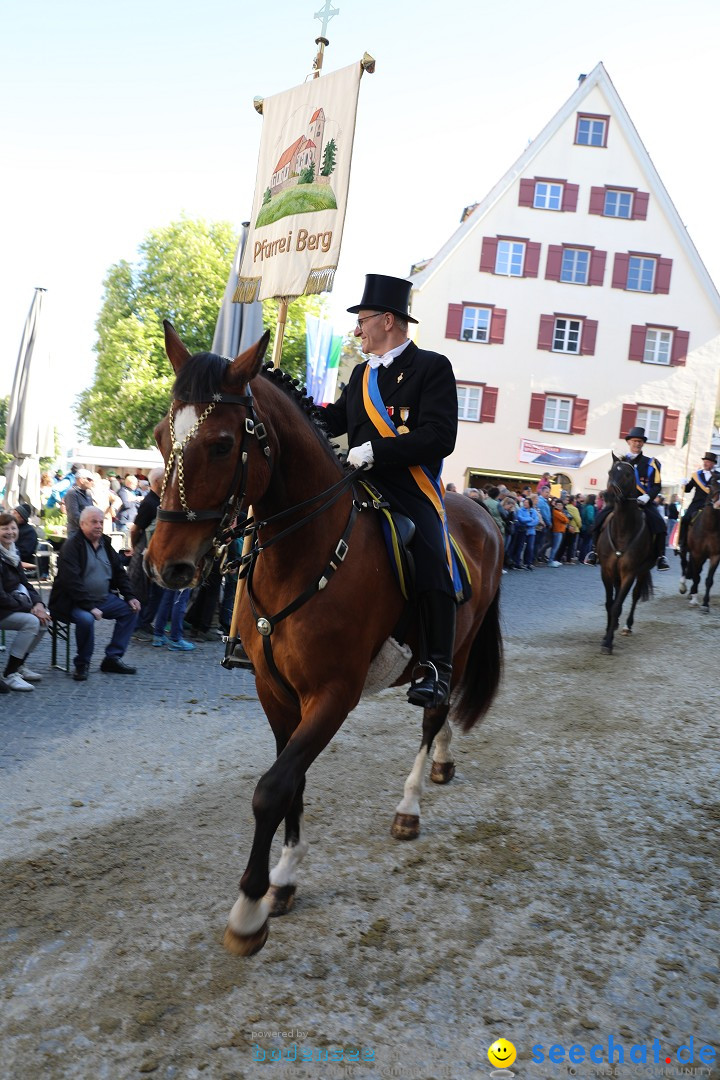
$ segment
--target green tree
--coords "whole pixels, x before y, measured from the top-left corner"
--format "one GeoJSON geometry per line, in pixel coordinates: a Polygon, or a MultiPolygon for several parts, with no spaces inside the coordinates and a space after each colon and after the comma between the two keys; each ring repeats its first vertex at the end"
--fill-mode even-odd
{"type": "Polygon", "coordinates": [[[310,184],[314,182],[315,176],[315,165],[314,162],[300,171],[298,184],[310,184]]]}
{"type": "Polygon", "coordinates": [[[334,171],[336,160],[337,146],[333,137],[325,146],[323,154],[323,161],[321,171],[321,175],[328,176],[334,171]]]}
{"type": "Polygon", "coordinates": [[[270,187],[267,187],[263,195],[262,204],[264,206],[270,202],[272,193],[270,187]]]}
{"type": "MultiPolygon", "coordinates": [[[[300,296],[289,304],[285,327],[280,365],[284,371],[297,378],[304,384],[306,379],[306,337],[305,318],[306,314],[323,317],[326,311],[327,301],[322,295],[300,296]]],[[[267,300],[263,306],[263,326],[271,331],[271,339],[266,356],[267,361],[271,359],[276,332],[279,302],[275,300],[267,300]]]]}
{"type": "Polygon", "coordinates": [[[191,353],[205,351],[210,347],[237,240],[234,228],[229,222],[212,223],[184,218],[147,234],[139,249],[140,261],[134,265],[123,261],[111,267],[106,278],[103,302],[97,322],[96,367],[93,384],[78,397],[75,408],[83,437],[97,444],[115,445],[120,437],[132,447],[142,448],[153,444],[153,429],[167,410],[173,375],[164,350],[163,319],[170,319],[191,353]]]}

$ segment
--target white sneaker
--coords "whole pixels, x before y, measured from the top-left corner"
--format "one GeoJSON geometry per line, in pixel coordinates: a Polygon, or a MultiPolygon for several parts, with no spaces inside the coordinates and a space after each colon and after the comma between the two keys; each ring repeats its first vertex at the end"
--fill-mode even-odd
{"type": "Polygon", "coordinates": [[[549,564],[550,567],[559,567],[562,565],[561,562],[557,561],[551,561],[549,564]]]}
{"type": "Polygon", "coordinates": [[[33,691],[34,689],[33,685],[29,682],[25,681],[18,671],[17,671],[5,676],[5,683],[12,691],[33,691]]]}
{"type": "Polygon", "coordinates": [[[38,683],[42,681],[43,676],[39,673],[32,670],[25,665],[23,665],[18,672],[25,681],[33,683],[38,683]]]}

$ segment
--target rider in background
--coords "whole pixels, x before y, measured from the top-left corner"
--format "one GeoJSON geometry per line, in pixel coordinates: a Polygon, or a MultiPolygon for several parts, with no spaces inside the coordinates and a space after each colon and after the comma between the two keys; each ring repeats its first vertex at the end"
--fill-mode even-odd
{"type": "MultiPolygon", "coordinates": [[[[667,531],[667,526],[654,501],[661,490],[661,468],[659,460],[643,455],[644,444],[648,441],[643,427],[633,427],[626,437],[629,449],[624,459],[634,466],[638,493],[638,504],[643,508],[648,529],[654,538],[657,561],[656,566],[659,571],[666,571],[670,569],[665,554],[667,531]]],[[[594,534],[594,547],[613,506],[607,504],[596,518],[594,534]]],[[[598,559],[597,552],[593,548],[585,559],[585,565],[597,565],[598,559]]]]}
{"type": "Polygon", "coordinates": [[[705,506],[710,487],[710,482],[717,465],[717,455],[709,451],[702,457],[703,465],[688,479],[684,480],[684,489],[686,493],[693,492],[693,497],[680,522],[679,545],[681,552],[687,548],[687,533],[693,517],[705,506]]]}

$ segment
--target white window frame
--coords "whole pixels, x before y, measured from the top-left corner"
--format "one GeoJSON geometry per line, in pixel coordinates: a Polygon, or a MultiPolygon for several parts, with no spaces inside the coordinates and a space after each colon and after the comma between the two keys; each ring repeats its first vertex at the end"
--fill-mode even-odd
{"type": "Polygon", "coordinates": [[[543,420],[543,430],[565,433],[570,433],[573,413],[574,399],[555,395],[546,395],[545,400],[543,420]]]}
{"type": "Polygon", "coordinates": [[[604,216],[613,217],[628,220],[632,219],[633,203],[633,193],[616,189],[606,189],[603,212],[604,216]],[[626,208],[628,213],[621,213],[620,210],[626,208]],[[611,204],[614,199],[614,206],[611,204]]]}
{"type": "Polygon", "coordinates": [[[567,283],[587,285],[589,280],[589,274],[591,257],[591,253],[588,249],[568,247],[563,247],[562,252],[562,258],[560,272],[560,279],[561,283],[567,283]],[[578,255],[584,255],[587,259],[583,279],[578,278],[578,255]],[[572,276],[569,280],[565,275],[565,268],[566,256],[572,256],[572,265],[571,270],[572,276]]]}
{"type": "Polygon", "coordinates": [[[479,343],[489,343],[492,318],[492,308],[468,305],[463,307],[461,334],[461,340],[479,343]]]}
{"type": "Polygon", "coordinates": [[[566,317],[556,317],[553,332],[552,352],[556,352],[579,355],[581,350],[583,320],[566,317]]]}
{"type": "Polygon", "coordinates": [[[536,208],[554,211],[562,211],[563,192],[564,188],[563,184],[546,181],[536,181],[535,186],[533,206],[536,208]]]}
{"type": "Polygon", "coordinates": [[[647,442],[656,445],[661,445],[663,433],[665,417],[665,410],[659,408],[639,407],[637,411],[636,425],[645,429],[647,442]]]}
{"type": "Polygon", "coordinates": [[[523,241],[499,240],[496,253],[495,274],[506,276],[523,276],[526,246],[523,241]]]}
{"type": "Polygon", "coordinates": [[[644,363],[667,366],[671,365],[674,335],[674,331],[655,327],[647,327],[646,331],[643,358],[644,363]]]}
{"type": "Polygon", "coordinates": [[[654,293],[655,279],[657,268],[657,261],[655,258],[631,255],[629,259],[626,284],[627,291],[635,291],[649,293],[654,293]],[[643,280],[648,270],[651,270],[650,287],[646,288],[641,287],[643,280]],[[637,279],[637,286],[631,285],[631,276],[637,279]],[[637,264],[633,269],[633,263],[637,264]]]}
{"type": "Polygon", "coordinates": [[[483,387],[479,385],[475,385],[459,383],[457,385],[458,409],[458,419],[471,422],[480,422],[483,392],[483,387]]]}
{"type": "Polygon", "coordinates": [[[576,143],[579,145],[585,145],[595,147],[604,147],[606,143],[607,120],[599,118],[580,115],[577,120],[576,135],[576,143]],[[586,139],[581,138],[582,131],[581,130],[582,125],[587,125],[587,129],[584,133],[588,136],[586,139]],[[600,137],[599,142],[595,137],[598,133],[600,137]]]}

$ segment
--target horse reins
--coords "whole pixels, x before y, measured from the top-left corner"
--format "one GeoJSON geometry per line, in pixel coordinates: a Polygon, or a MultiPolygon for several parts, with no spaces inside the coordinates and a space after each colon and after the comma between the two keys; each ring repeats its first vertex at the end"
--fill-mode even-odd
{"type": "MultiPolygon", "coordinates": [[[[608,485],[613,492],[618,502],[638,502],[638,496],[624,496],[618,484],[614,482],[608,485]]],[[[619,558],[625,553],[617,548],[611,530],[611,519],[609,519],[607,526],[608,538],[610,539],[615,556],[619,558]]],[[[646,525],[644,513],[641,518],[641,522],[640,527],[625,548],[626,552],[642,534],[643,529],[646,525]]]]}

